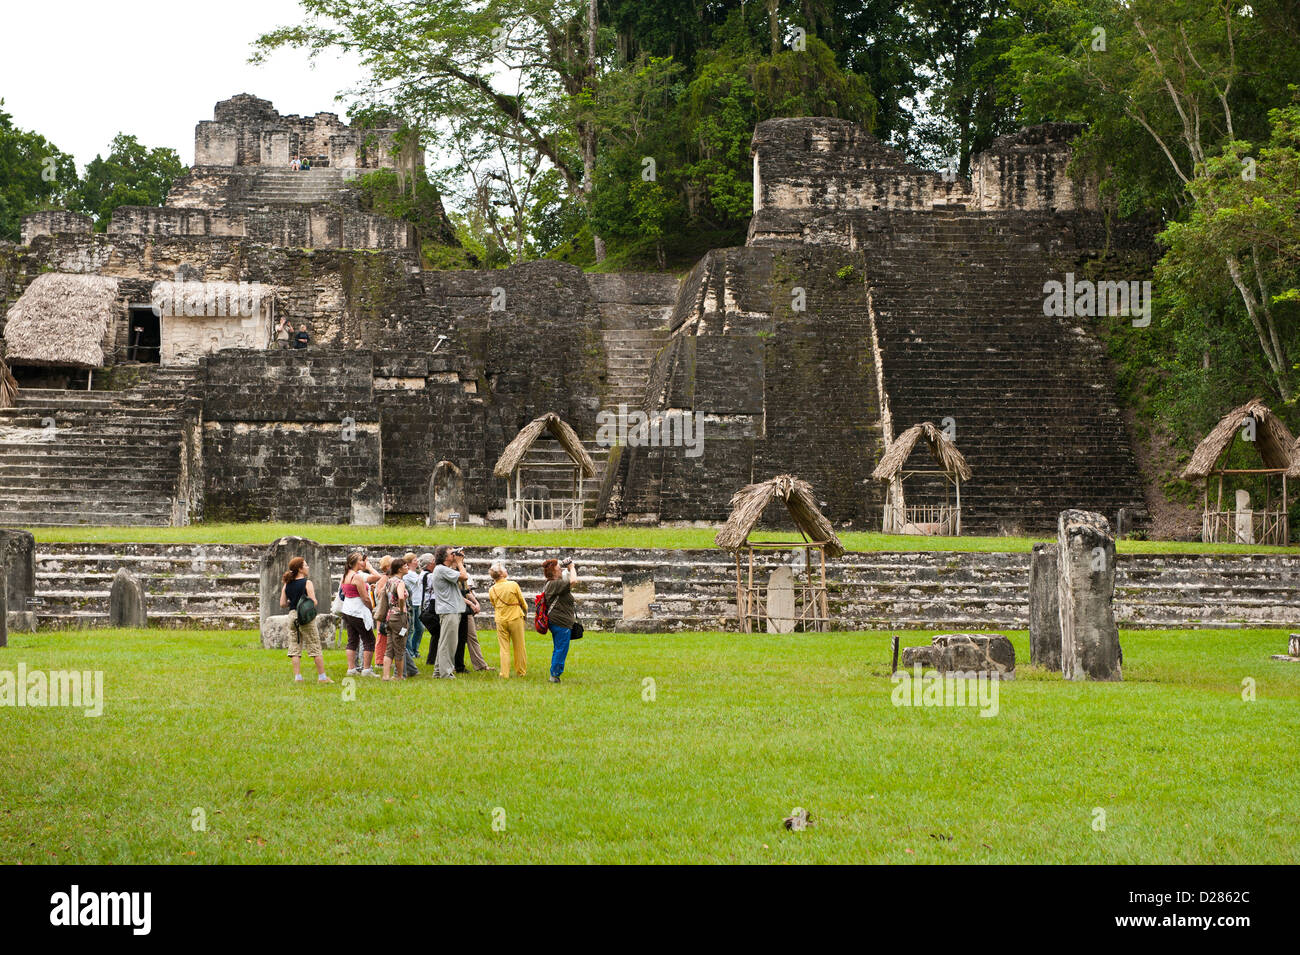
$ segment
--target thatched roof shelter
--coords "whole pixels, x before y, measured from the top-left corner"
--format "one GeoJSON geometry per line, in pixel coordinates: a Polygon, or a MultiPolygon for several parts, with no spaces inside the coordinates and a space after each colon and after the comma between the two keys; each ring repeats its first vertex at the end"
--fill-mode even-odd
{"type": "Polygon", "coordinates": [[[581,468],[584,477],[595,477],[595,465],[575,431],[555,413],[547,412],[526,425],[506,447],[494,468],[494,476],[507,479],[520,464],[528,451],[544,430],[548,431],[553,435],[576,465],[581,468]]]}
{"type": "Polygon", "coordinates": [[[896,438],[871,475],[877,481],[888,482],[899,474],[917,442],[924,437],[937,463],[950,478],[971,479],[972,472],[964,457],[949,438],[931,422],[927,421],[910,427],[896,438]]]}
{"type": "Polygon", "coordinates": [[[37,277],[8,311],[4,334],[9,364],[86,368],[104,367],[106,350],[111,351],[116,331],[116,321],[125,308],[118,300],[118,281],[114,278],[90,275],[46,273],[37,277]]]}
{"type": "Polygon", "coordinates": [[[715,537],[715,545],[728,551],[736,551],[743,547],[768,505],[779,499],[784,502],[792,520],[803,535],[812,541],[824,543],[826,554],[832,558],[841,556],[846,552],[830,522],[817,507],[811,485],[807,482],[792,475],[784,474],[766,481],[746,486],[735,493],[730,501],[731,513],[726,522],[715,537]]]}
{"type": "Polygon", "coordinates": [[[1296,440],[1287,427],[1260,399],[1256,398],[1227,413],[1198,446],[1182,475],[1184,479],[1206,478],[1213,472],[1222,454],[1230,445],[1247,418],[1253,418],[1256,426],[1255,444],[1265,468],[1273,470],[1285,470],[1293,466],[1292,449],[1296,440]]]}

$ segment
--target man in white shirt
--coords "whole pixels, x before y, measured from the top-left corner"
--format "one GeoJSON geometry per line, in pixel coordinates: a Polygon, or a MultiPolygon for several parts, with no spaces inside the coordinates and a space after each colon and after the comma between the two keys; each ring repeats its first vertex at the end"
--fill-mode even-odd
{"type": "Polygon", "coordinates": [[[454,658],[461,618],[467,606],[460,589],[460,582],[469,578],[463,564],[463,557],[453,554],[451,548],[441,544],[435,551],[434,558],[437,564],[433,573],[432,581],[436,610],[439,615],[440,631],[434,675],[438,678],[455,678],[454,658]]]}

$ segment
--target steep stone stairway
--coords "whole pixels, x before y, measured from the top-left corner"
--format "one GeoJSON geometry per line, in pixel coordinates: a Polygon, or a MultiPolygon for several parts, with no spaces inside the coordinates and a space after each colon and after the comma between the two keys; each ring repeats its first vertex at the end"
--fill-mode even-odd
{"type": "Polygon", "coordinates": [[[345,189],[356,171],[339,168],[314,168],[304,171],[296,171],[285,168],[258,167],[250,180],[248,190],[243,202],[249,205],[294,204],[316,204],[332,202],[340,199],[340,192],[345,189]]]}
{"type": "Polygon", "coordinates": [[[602,336],[607,358],[606,394],[603,409],[617,412],[620,405],[625,405],[629,411],[643,408],[647,381],[656,356],[668,339],[667,325],[676,295],[677,283],[668,277],[661,277],[655,303],[636,296],[630,296],[634,301],[605,301],[600,303],[602,336]]]}
{"type": "Polygon", "coordinates": [[[608,364],[607,393],[605,404],[606,410],[617,411],[622,404],[630,411],[643,408],[646,388],[655,357],[668,339],[668,331],[661,328],[647,329],[619,328],[602,331],[608,364]]]}
{"type": "Polygon", "coordinates": [[[194,410],[184,398],[173,397],[186,376],[182,373],[151,378],[124,392],[28,389],[19,392],[16,408],[0,410],[0,523],[11,525],[166,525],[186,521],[183,485],[185,433],[194,410]]]}
{"type": "MultiPolygon", "coordinates": [[[[1050,530],[1064,507],[1085,507],[1113,517],[1119,507],[1131,507],[1144,516],[1142,484],[1113,386],[1104,346],[1089,326],[1095,318],[1061,319],[1043,316],[1044,282],[1063,278],[1059,265],[1030,235],[964,212],[897,213],[858,237],[867,257],[882,356],[883,376],[896,434],[915,423],[953,418],[957,427],[956,442],[975,474],[962,488],[963,530],[988,533],[1050,530]]],[[[907,503],[926,503],[915,495],[907,503]]]]}
{"type": "MultiPolygon", "coordinates": [[[[125,567],[142,580],[151,626],[255,629],[258,625],[258,567],[263,547],[236,545],[126,544],[39,544],[37,558],[37,612],[41,628],[106,625],[110,582],[118,567],[125,567]]],[[[885,552],[852,554],[828,563],[831,614],[838,630],[922,629],[933,630],[1023,629],[1027,628],[1028,553],[885,552]]],[[[1300,555],[1199,555],[1121,554],[1117,564],[1116,615],[1122,628],[1185,628],[1300,627],[1300,604],[1293,598],[1300,585],[1300,555]]],[[[622,615],[622,580],[628,573],[651,574],[655,585],[653,616],[637,627],[657,631],[735,629],[735,577],[731,558],[718,550],[565,549],[580,566],[579,611],[592,630],[614,630],[622,615]]],[[[487,568],[493,560],[504,560],[529,601],[541,588],[540,562],[556,554],[554,547],[468,548],[469,568],[485,591],[487,568]]],[[[384,549],[392,553],[428,550],[439,540],[427,539],[384,549]]],[[[331,548],[331,575],[338,581],[348,547],[331,548]]],[[[490,610],[477,618],[480,630],[493,628],[490,610]]]]}

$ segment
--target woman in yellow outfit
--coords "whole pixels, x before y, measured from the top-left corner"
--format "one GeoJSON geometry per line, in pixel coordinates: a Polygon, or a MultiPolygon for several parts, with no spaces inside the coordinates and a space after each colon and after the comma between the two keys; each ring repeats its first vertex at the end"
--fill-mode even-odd
{"type": "Polygon", "coordinates": [[[504,564],[495,561],[488,572],[494,582],[488,593],[489,598],[493,606],[500,652],[500,677],[509,678],[511,649],[513,645],[514,669],[519,678],[526,675],[526,654],[524,628],[528,606],[517,583],[509,579],[504,564]]]}

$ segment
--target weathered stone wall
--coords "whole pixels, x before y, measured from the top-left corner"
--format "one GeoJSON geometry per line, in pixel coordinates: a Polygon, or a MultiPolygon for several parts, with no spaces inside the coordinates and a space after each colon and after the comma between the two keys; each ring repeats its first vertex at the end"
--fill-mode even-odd
{"type": "Polygon", "coordinates": [[[334,167],[391,168],[394,164],[392,129],[361,130],[348,127],[335,113],[321,112],[312,116],[280,115],[269,102],[247,94],[238,94],[230,99],[218,102],[214,109],[214,120],[201,122],[196,126],[195,165],[241,166],[254,165],[286,165],[293,156],[310,157],[314,163],[334,167]]]}
{"type": "Polygon", "coordinates": [[[91,216],[60,209],[32,212],[22,217],[20,229],[21,243],[28,244],[36,236],[53,234],[59,232],[89,233],[93,231],[94,220],[91,216]]]}
{"type": "Polygon", "coordinates": [[[1053,212],[1083,211],[1096,212],[1101,208],[1098,182],[1093,177],[1075,181],[1068,168],[1071,158],[1070,143],[1082,130],[1081,125],[1069,123],[1051,123],[1027,128],[996,139],[989,148],[972,158],[972,177],[976,208],[983,210],[1011,210],[1053,212]]]}
{"type": "Polygon", "coordinates": [[[206,357],[202,364],[204,399],[203,452],[205,463],[205,518],[209,520],[276,520],[329,523],[348,523],[352,489],[368,479],[381,477],[380,427],[373,399],[370,357],[368,353],[229,352],[206,357]]]}
{"type": "MultiPolygon", "coordinates": [[[[211,166],[196,163],[186,174],[174,180],[166,201],[166,209],[198,209],[229,212],[238,210],[247,204],[254,180],[255,168],[239,168],[232,164],[211,166]]],[[[118,218],[119,210],[114,210],[114,218],[118,218]]],[[[123,228],[118,231],[131,232],[130,228],[123,228]]],[[[129,210],[136,207],[121,207],[129,210]]]]}
{"type": "Polygon", "coordinates": [[[245,213],[193,208],[123,206],[115,209],[107,231],[112,235],[129,234],[136,235],[145,234],[163,236],[246,236],[248,227],[245,213]]]}
{"type": "Polygon", "coordinates": [[[1069,171],[1071,141],[1082,127],[1068,123],[1042,124],[996,139],[987,151],[972,157],[972,180],[922,169],[905,161],[902,156],[850,121],[826,118],[772,119],[757,125],[752,143],[755,190],[749,244],[784,241],[845,243],[845,214],[958,208],[994,212],[1097,212],[1101,205],[1096,181],[1075,182],[1069,171]]]}
{"type": "Polygon", "coordinates": [[[666,520],[720,520],[726,517],[730,497],[741,485],[791,471],[810,481],[833,520],[862,523],[880,492],[861,483],[879,458],[881,435],[863,258],[840,250],[804,247],[795,249],[730,249],[711,252],[684,282],[672,320],[673,338],[652,372],[647,406],[656,411],[683,410],[703,416],[703,454],[690,458],[686,448],[625,448],[619,459],[622,517],[666,520]]]}
{"type": "Polygon", "coordinates": [[[756,127],[752,147],[755,164],[755,211],[811,209],[822,211],[924,209],[952,205],[968,206],[973,199],[970,183],[955,176],[946,179],[941,174],[914,166],[851,121],[827,118],[807,119],[775,119],[762,122],[756,127]]]}
{"type": "Polygon", "coordinates": [[[113,235],[208,236],[246,237],[256,243],[294,247],[358,249],[407,249],[416,246],[414,225],[380,215],[324,206],[282,207],[233,211],[162,207],[118,207],[107,230],[113,235]]]}
{"type": "Polygon", "coordinates": [[[387,250],[415,248],[415,229],[412,224],[384,216],[319,206],[251,210],[246,214],[247,234],[251,241],[271,245],[295,247],[387,250]]]}

